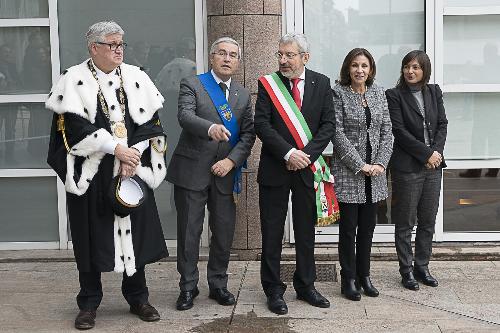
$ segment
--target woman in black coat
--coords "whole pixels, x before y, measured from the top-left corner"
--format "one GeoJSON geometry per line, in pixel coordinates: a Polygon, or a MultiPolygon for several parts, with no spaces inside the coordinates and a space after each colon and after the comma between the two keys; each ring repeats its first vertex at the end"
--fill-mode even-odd
{"type": "Polygon", "coordinates": [[[394,138],[394,146],[390,164],[392,179],[392,192],[391,217],[395,227],[395,241],[403,287],[412,290],[419,290],[418,280],[428,286],[436,287],[439,283],[429,272],[428,265],[432,250],[432,239],[434,232],[441,187],[442,168],[446,166],[443,156],[443,152],[447,134],[447,123],[441,90],[438,85],[428,83],[431,73],[431,64],[428,56],[423,51],[413,50],[402,59],[401,74],[396,87],[386,91],[394,138]],[[411,235],[414,225],[418,221],[415,243],[415,255],[412,254],[411,235]]]}

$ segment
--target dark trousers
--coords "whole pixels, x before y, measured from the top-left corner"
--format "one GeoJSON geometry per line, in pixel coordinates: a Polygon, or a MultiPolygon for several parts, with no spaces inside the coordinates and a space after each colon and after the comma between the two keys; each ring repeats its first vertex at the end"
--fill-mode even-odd
{"type": "MultiPolygon", "coordinates": [[[[96,310],[100,304],[103,294],[101,280],[101,272],[79,272],[80,291],[77,297],[77,302],[79,309],[86,310],[96,310]]],[[[146,281],[144,267],[142,267],[137,269],[136,273],[130,277],[123,273],[122,288],[122,293],[129,305],[137,304],[143,304],[148,302],[149,293],[146,285],[146,281]]]]}
{"type": "Polygon", "coordinates": [[[297,171],[291,178],[291,183],[283,186],[275,187],[259,185],[259,199],[262,239],[261,278],[262,286],[266,295],[277,293],[283,294],[286,288],[280,279],[280,263],[285,221],[287,212],[290,190],[292,193],[292,211],[296,253],[296,268],[293,279],[294,288],[299,293],[313,288],[316,277],[316,272],[314,254],[314,241],[315,233],[314,226],[317,218],[314,189],[305,185],[299,173],[297,171]]]}
{"type": "Polygon", "coordinates": [[[177,268],[180,275],[179,287],[183,291],[193,290],[197,286],[199,279],[199,272],[197,266],[199,258],[199,247],[205,213],[205,204],[209,211],[209,225],[211,232],[209,255],[207,270],[207,278],[210,289],[214,289],[227,287],[228,276],[227,271],[234,232],[236,211],[233,194],[224,194],[218,190],[213,178],[210,186],[201,191],[193,191],[178,186],[174,186],[174,196],[177,212],[177,268]]]}
{"type": "Polygon", "coordinates": [[[395,243],[399,261],[400,273],[406,273],[412,271],[412,263],[414,259],[416,269],[422,269],[427,268],[432,251],[432,240],[435,228],[435,224],[440,195],[442,170],[425,169],[416,173],[405,173],[392,170],[392,192],[391,215],[392,222],[395,224],[395,243]],[[416,222],[418,222],[416,231],[415,248],[415,256],[413,257],[411,241],[411,233],[416,222]]]}
{"type": "Polygon", "coordinates": [[[370,258],[373,234],[376,223],[376,219],[377,203],[366,203],[362,204],[352,203],[345,203],[339,202],[340,215],[339,230],[339,242],[338,247],[341,270],[341,277],[348,279],[353,279],[359,276],[364,277],[370,275],[370,258]]]}

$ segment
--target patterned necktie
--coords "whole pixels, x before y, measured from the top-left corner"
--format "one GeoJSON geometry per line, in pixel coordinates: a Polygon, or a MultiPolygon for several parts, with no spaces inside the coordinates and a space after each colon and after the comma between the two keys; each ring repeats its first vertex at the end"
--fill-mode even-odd
{"type": "Polygon", "coordinates": [[[300,92],[298,88],[298,83],[299,83],[301,79],[299,78],[293,78],[295,79],[291,79],[292,85],[292,96],[299,110],[301,109],[301,101],[300,92]]]}
{"type": "Polygon", "coordinates": [[[226,92],[228,89],[227,85],[223,82],[220,82],[219,85],[223,92],[225,97],[227,96],[226,93],[226,92]]]}

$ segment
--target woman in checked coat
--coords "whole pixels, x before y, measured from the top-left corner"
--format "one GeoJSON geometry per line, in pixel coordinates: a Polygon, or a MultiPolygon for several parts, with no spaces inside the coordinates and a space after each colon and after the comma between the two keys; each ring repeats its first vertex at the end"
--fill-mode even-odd
{"type": "Polygon", "coordinates": [[[331,169],[335,177],[335,187],[340,209],[339,238],[339,257],[341,268],[341,290],[343,295],[350,300],[359,301],[361,297],[359,287],[363,288],[365,295],[373,297],[378,296],[378,291],[372,284],[370,278],[370,259],[372,238],[376,222],[376,214],[377,202],[386,199],[388,194],[385,172],[392,153],[392,142],[391,123],[386,98],[383,89],[374,84],[376,66],[373,57],[366,49],[356,48],[349,52],[345,58],[340,73],[340,78],[333,90],[336,121],[336,132],[333,140],[334,150],[331,169]]]}

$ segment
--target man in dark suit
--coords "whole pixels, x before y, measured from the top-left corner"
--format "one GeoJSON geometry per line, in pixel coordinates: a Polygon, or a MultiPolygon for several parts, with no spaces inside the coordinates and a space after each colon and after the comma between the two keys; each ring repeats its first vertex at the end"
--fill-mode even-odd
{"type": "Polygon", "coordinates": [[[280,264],[282,241],[290,191],[292,195],[293,226],[296,240],[296,269],[293,282],[298,298],[318,307],[329,307],[330,303],[313,287],[316,276],[314,253],[315,224],[317,217],[313,174],[310,165],[316,161],[328,144],[335,130],[333,103],[330,81],[325,75],[304,68],[310,57],[308,43],[304,35],[292,33],[284,36],[280,39],[278,52],[279,70],[277,74],[288,91],[302,114],[313,138],[300,150],[292,134],[281,116],[269,93],[260,79],[255,111],[255,130],[262,143],[262,148],[258,173],[260,213],[262,236],[261,282],[267,298],[268,309],[277,314],[286,314],[288,310],[283,297],[286,286],[280,280],[280,264]]]}
{"type": "Polygon", "coordinates": [[[234,231],[236,210],[233,195],[233,187],[235,183],[235,174],[244,163],[249,155],[255,139],[249,91],[240,84],[231,78],[238,68],[241,56],[241,50],[237,41],[224,36],[213,43],[210,52],[211,72],[183,79],[180,84],[178,107],[178,120],[183,130],[167,171],[167,180],[174,184],[174,196],[177,212],[177,267],[181,277],[179,285],[181,291],[176,304],[177,310],[187,310],[193,306],[193,300],[199,293],[198,287],[199,273],[197,268],[200,238],[202,232],[206,204],[209,211],[209,226],[212,234],[211,239],[207,275],[210,290],[209,297],[216,300],[220,305],[231,305],[235,303],[235,298],[227,289],[227,270],[234,231]],[[222,114],[212,99],[217,92],[224,102],[222,114]],[[231,120],[240,128],[231,133],[226,121],[231,120]],[[217,91],[209,90],[203,80],[208,78],[217,91]],[[227,113],[228,103],[231,111],[227,113]],[[234,140],[239,135],[239,140],[234,140]]]}

